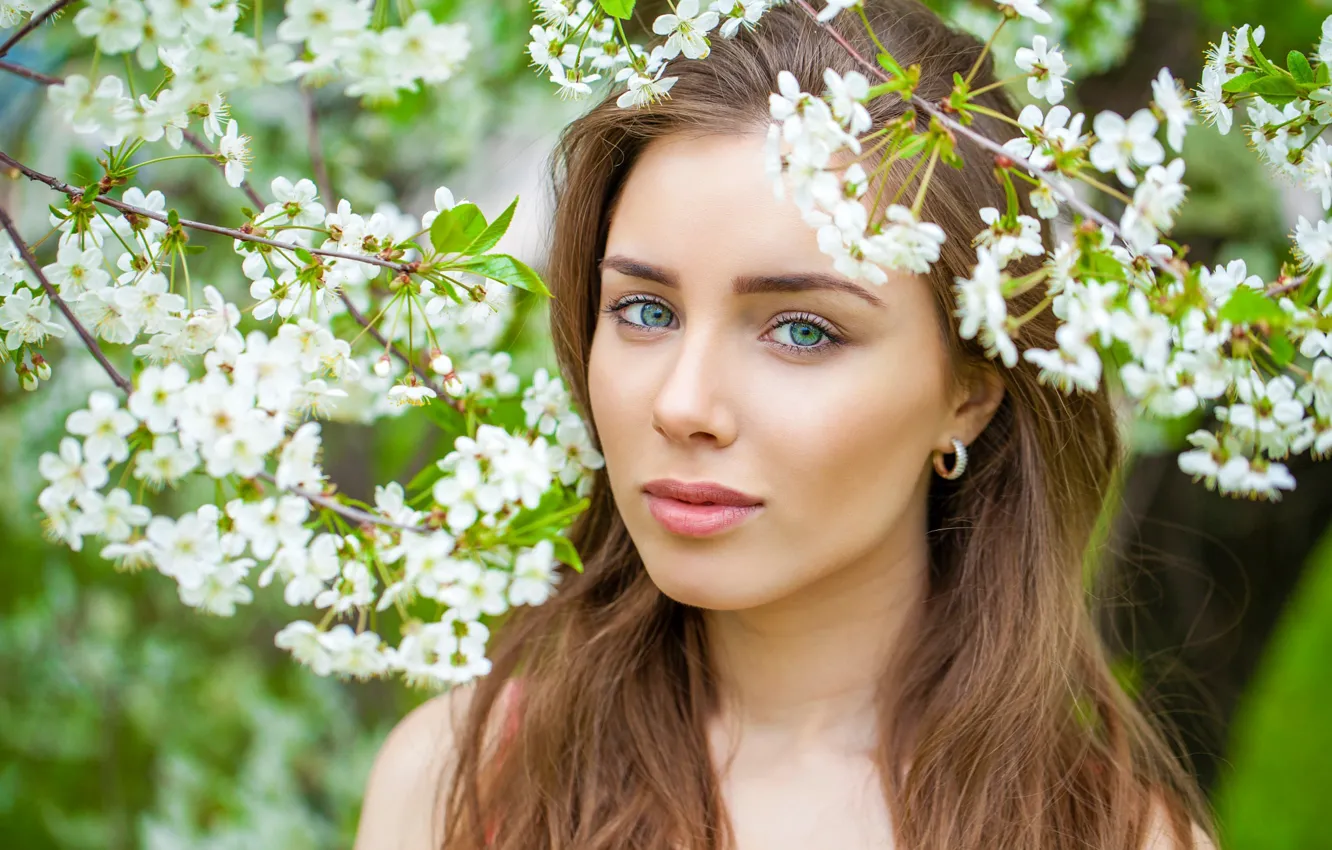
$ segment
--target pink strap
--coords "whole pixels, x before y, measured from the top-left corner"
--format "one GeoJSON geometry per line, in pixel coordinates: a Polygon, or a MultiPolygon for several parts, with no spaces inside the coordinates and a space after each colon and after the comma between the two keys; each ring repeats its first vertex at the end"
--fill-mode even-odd
{"type": "MultiPolygon", "coordinates": [[[[501,710],[504,715],[504,724],[502,730],[497,754],[497,758],[503,759],[510,742],[518,730],[520,719],[520,708],[519,699],[522,687],[522,679],[512,679],[505,683],[503,694],[500,699],[502,705],[501,710]]],[[[487,846],[493,845],[498,829],[499,823],[493,820],[487,825],[485,842],[487,846]]]]}

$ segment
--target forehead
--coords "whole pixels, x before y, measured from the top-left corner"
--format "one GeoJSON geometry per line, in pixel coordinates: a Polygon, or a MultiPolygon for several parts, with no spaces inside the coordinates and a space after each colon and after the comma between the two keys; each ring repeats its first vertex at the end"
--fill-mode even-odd
{"type": "Polygon", "coordinates": [[[790,196],[780,200],[774,196],[773,182],[764,169],[764,135],[757,133],[741,135],[672,136],[656,140],[646,146],[631,169],[611,218],[606,253],[622,253],[681,269],[720,265],[752,271],[789,271],[794,266],[806,271],[833,271],[832,259],[819,250],[815,230],[805,223],[790,196]]]}

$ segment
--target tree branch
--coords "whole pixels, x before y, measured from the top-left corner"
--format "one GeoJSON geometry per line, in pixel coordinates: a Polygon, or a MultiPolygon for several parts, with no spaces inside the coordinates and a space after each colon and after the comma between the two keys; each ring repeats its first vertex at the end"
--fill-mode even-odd
{"type": "Polygon", "coordinates": [[[2,59],[0,59],[0,70],[7,71],[16,75],[44,85],[56,85],[62,83],[61,79],[38,72],[2,59]]]}
{"type": "Polygon", "coordinates": [[[319,132],[318,117],[313,90],[301,83],[300,90],[307,110],[307,129],[312,169],[320,193],[330,205],[334,202],[333,190],[323,154],[319,132]]]}
{"type": "MultiPolygon", "coordinates": [[[[1034,177],[1041,179],[1063,198],[1069,206],[1082,215],[1109,229],[1121,242],[1126,243],[1117,224],[1085,202],[1072,191],[1071,187],[1066,191],[1056,184],[1041,178],[1046,171],[1035,166],[1028,159],[1015,155],[992,140],[963,125],[945,114],[934,104],[914,94],[910,103],[938,120],[952,131],[963,136],[996,155],[1005,157],[1023,168],[1034,177]]],[[[794,0],[802,9],[861,65],[883,82],[890,79],[881,68],[865,59],[829,22],[818,21],[816,12],[806,0],[794,0]]],[[[1148,260],[1162,270],[1174,274],[1178,272],[1148,254],[1148,260]]]]}
{"type": "Polygon", "coordinates": [[[117,371],[107,358],[96,340],[75,316],[70,308],[45,276],[27,244],[20,235],[4,207],[0,205],[0,223],[52,302],[62,313],[94,357],[101,365],[116,386],[127,394],[133,391],[132,383],[117,371]]]}
{"type": "Polygon", "coordinates": [[[20,28],[0,46],[0,57],[5,56],[11,48],[47,19],[73,0],[58,0],[43,11],[31,15],[29,21],[20,28]]]}
{"type": "MultiPolygon", "coordinates": [[[[179,223],[182,227],[228,236],[234,239],[288,249],[293,248],[293,244],[261,237],[235,229],[179,218],[179,223]]],[[[74,197],[82,197],[83,189],[69,185],[53,177],[37,172],[0,151],[0,163],[15,169],[32,180],[43,183],[55,190],[74,197]]],[[[311,254],[355,261],[387,268],[400,274],[410,275],[415,271],[410,265],[388,261],[372,255],[361,255],[316,248],[305,248],[311,254]]],[[[118,210],[169,224],[167,216],[147,209],[132,206],[99,194],[94,200],[118,210]]]]}
{"type": "MultiPolygon", "coordinates": [[[[355,321],[367,330],[387,350],[410,368],[435,392],[437,397],[462,413],[462,402],[449,396],[433,383],[433,375],[385,338],[363,313],[356,308],[345,291],[339,288],[337,294],[355,321]]],[[[293,246],[289,243],[263,238],[237,230],[181,218],[178,223],[184,227],[229,236],[235,239],[270,245],[290,250],[293,246]]],[[[73,197],[82,197],[83,190],[31,169],[0,151],[0,163],[9,165],[29,178],[73,197]]],[[[410,275],[412,271],[407,264],[394,263],[374,257],[320,249],[307,248],[311,254],[361,261],[388,268],[402,274],[410,275]]],[[[164,223],[169,223],[167,216],[99,195],[94,200],[123,212],[146,217],[164,223]]],[[[259,199],[255,201],[261,208],[266,205],[259,199]]]]}
{"type": "MultiPolygon", "coordinates": [[[[41,268],[4,208],[0,205],[0,226],[5,230],[27,264],[36,276],[47,295],[68,320],[89,351],[104,369],[115,385],[127,395],[134,391],[132,383],[117,371],[106,357],[97,341],[80,322],[67,304],[43,274],[41,268]]],[[[334,511],[349,519],[362,523],[371,523],[421,533],[428,533],[430,529],[421,527],[409,526],[391,521],[343,504],[334,499],[296,487],[283,488],[312,503],[334,511]]],[[[276,484],[275,478],[265,471],[259,477],[276,484]]]]}
{"type": "MultiPolygon", "coordinates": [[[[182,137],[197,150],[213,157],[217,153],[202,139],[196,134],[188,130],[182,130],[182,137]]],[[[243,180],[240,188],[257,208],[256,212],[261,211],[266,205],[248,180],[243,180]]],[[[225,175],[225,162],[215,160],[215,164],[225,175]]]]}

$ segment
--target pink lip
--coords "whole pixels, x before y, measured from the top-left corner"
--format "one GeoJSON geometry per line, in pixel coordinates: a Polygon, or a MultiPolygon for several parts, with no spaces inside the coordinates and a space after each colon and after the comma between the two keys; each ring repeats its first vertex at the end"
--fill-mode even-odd
{"type": "Polygon", "coordinates": [[[699,537],[716,533],[739,524],[762,508],[762,501],[747,494],[710,482],[687,483],[669,479],[657,479],[645,485],[644,490],[650,512],[667,530],[677,534],[699,537]]]}

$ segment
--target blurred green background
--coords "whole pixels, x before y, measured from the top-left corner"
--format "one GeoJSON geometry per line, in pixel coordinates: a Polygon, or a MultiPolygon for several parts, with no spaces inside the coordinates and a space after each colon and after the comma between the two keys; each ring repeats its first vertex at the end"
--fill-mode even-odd
{"type": "MultiPolygon", "coordinates": [[[[227,619],[200,615],[178,603],[172,583],[155,574],[121,574],[92,554],[73,552],[42,540],[36,505],[38,456],[56,446],[66,416],[102,378],[90,359],[71,349],[56,361],[59,378],[37,394],[22,393],[7,370],[0,385],[0,546],[0,844],[18,848],[289,848],[350,846],[370,760],[392,724],[429,694],[382,682],[352,684],[314,677],[271,644],[289,611],[272,592],[227,619]]],[[[1098,563],[1117,576],[1124,595],[1103,601],[1103,624],[1127,686],[1176,730],[1177,743],[1217,803],[1227,848],[1332,848],[1323,810],[1332,788],[1332,540],[1332,464],[1293,463],[1300,487],[1277,505],[1221,499],[1192,483],[1175,467],[1175,453],[1195,421],[1133,426],[1134,451],[1098,563]]],[[[319,138],[337,194],[366,209],[385,201],[419,214],[441,183],[493,213],[522,195],[506,249],[541,268],[547,195],[545,158],[561,126],[580,111],[527,69],[524,47],[532,20],[527,0],[439,0],[421,5],[440,19],[469,21],[473,48],[465,73],[438,87],[370,111],[330,88],[312,93],[320,118],[319,138]]],[[[1089,113],[1109,107],[1126,114],[1148,102],[1150,81],[1163,64],[1190,86],[1198,81],[1205,44],[1227,26],[1264,23],[1268,55],[1309,49],[1331,7],[1314,2],[1047,0],[1069,27],[1056,34],[1080,83],[1070,104],[1089,113]]],[[[1245,258],[1252,272],[1274,276],[1296,215],[1322,217],[1318,202],[1269,179],[1236,131],[1226,138],[1195,129],[1185,151],[1191,196],[1175,234],[1203,262],[1245,258]]],[[[428,442],[433,429],[419,417],[327,427],[326,466],[345,491],[366,496],[376,481],[403,480],[448,449],[428,442]]],[[[52,123],[40,86],[0,71],[0,149],[40,170],[72,180],[94,174],[93,152],[52,123]]],[[[256,153],[251,181],[265,194],[272,176],[312,176],[305,106],[296,88],[241,95],[232,106],[256,153]]],[[[183,216],[205,220],[232,219],[246,201],[214,171],[189,161],[155,166],[143,189],[160,188],[183,216]]],[[[53,76],[86,68],[91,56],[65,20],[28,38],[6,59],[53,76]]],[[[521,296],[504,342],[522,375],[551,363],[542,304],[521,296]]],[[[26,232],[45,233],[48,191],[3,178],[0,199],[26,232]]],[[[225,249],[200,255],[198,277],[230,290],[240,283],[239,269],[225,249]]],[[[931,3],[979,32],[992,20],[993,2],[931,3]]],[[[640,3],[650,22],[655,4],[640,3]]]]}

